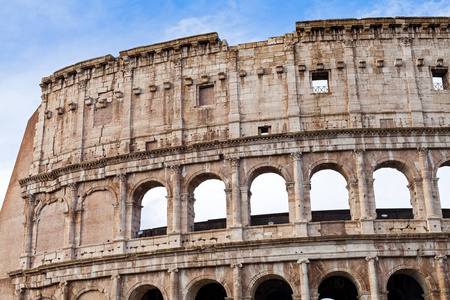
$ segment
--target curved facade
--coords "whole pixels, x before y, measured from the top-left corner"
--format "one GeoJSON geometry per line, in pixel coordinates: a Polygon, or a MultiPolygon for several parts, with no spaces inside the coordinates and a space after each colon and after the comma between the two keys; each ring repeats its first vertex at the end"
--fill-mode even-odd
{"type": "Polygon", "coordinates": [[[437,173],[439,167],[450,166],[450,106],[448,64],[450,59],[449,18],[405,18],[401,17],[297,22],[295,32],[260,42],[229,46],[215,32],[123,51],[118,58],[109,55],[78,63],[60,70],[42,80],[42,102],[29,124],[0,217],[0,239],[3,245],[0,288],[2,299],[125,299],[129,300],[158,299],[200,300],[205,299],[401,299],[449,299],[448,255],[449,249],[450,213],[441,206],[437,173]],[[288,213],[269,216],[251,215],[251,186],[255,178],[264,173],[277,173],[286,183],[288,213]],[[348,211],[312,211],[311,177],[325,168],[339,172],[348,183],[348,211]],[[383,168],[395,168],[408,180],[411,209],[383,209],[378,206],[374,191],[374,172],[383,168]],[[195,188],[208,179],[219,179],[225,185],[226,218],[195,224],[195,188]],[[141,230],[142,197],[155,186],[167,190],[167,227],[152,230],[141,230]]]}

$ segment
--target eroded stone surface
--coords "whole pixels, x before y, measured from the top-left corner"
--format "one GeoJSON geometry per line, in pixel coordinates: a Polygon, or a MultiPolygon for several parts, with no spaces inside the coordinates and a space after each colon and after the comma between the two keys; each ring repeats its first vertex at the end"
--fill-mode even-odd
{"type": "Polygon", "coordinates": [[[201,35],[124,51],[116,58],[110,55],[78,63],[60,70],[42,80],[42,103],[27,132],[0,217],[0,240],[10,246],[0,249],[1,267],[0,295],[2,299],[141,299],[149,290],[158,289],[164,299],[194,299],[203,287],[213,282],[222,285],[228,297],[236,299],[258,299],[264,282],[281,279],[289,284],[293,299],[317,299],[324,291],[323,279],[340,276],[350,279],[360,299],[387,299],[388,280],[394,274],[408,275],[421,285],[426,299],[448,299],[447,263],[450,223],[442,214],[436,175],[438,168],[449,164],[449,144],[450,104],[448,70],[450,55],[448,18],[376,18],[298,22],[294,33],[258,42],[229,46],[214,33],[201,35]],[[250,186],[255,177],[266,172],[276,173],[285,178],[289,201],[288,224],[250,226],[250,186]],[[315,222],[311,214],[310,178],[322,169],[332,169],[343,175],[348,184],[350,213],[347,221],[328,215],[329,221],[315,222]],[[396,168],[406,176],[411,194],[412,219],[378,219],[373,188],[373,172],[382,167],[396,168]],[[194,232],[194,189],[207,178],[224,181],[227,204],[226,228],[194,232]],[[167,189],[167,235],[138,238],[142,196],[156,185],[167,189]],[[443,89],[433,87],[433,77],[442,78],[443,89]]]}

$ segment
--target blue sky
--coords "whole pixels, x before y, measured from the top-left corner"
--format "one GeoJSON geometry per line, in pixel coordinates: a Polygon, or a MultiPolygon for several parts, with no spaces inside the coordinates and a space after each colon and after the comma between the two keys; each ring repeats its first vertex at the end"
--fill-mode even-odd
{"type": "Polygon", "coordinates": [[[409,0],[397,1],[390,0],[372,1],[266,1],[260,0],[232,1],[136,1],[96,0],[91,1],[59,0],[38,1],[34,0],[0,0],[1,7],[0,14],[0,118],[0,202],[3,198],[21,141],[27,120],[40,104],[40,80],[57,70],[80,61],[108,54],[117,56],[119,51],[191,35],[209,32],[218,32],[220,38],[228,41],[229,45],[261,40],[295,31],[295,21],[321,19],[408,16],[450,16],[450,1],[413,1],[409,0]]]}

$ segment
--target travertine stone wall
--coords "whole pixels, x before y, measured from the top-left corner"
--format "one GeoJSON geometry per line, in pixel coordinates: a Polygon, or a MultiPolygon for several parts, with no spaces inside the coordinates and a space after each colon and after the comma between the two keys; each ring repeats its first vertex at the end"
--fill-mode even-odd
{"type": "Polygon", "coordinates": [[[387,299],[387,283],[393,274],[409,275],[420,284],[426,299],[448,299],[448,263],[450,222],[442,212],[436,174],[440,167],[450,165],[450,106],[448,66],[450,58],[449,18],[405,18],[401,17],[297,22],[295,31],[266,41],[230,46],[213,33],[122,51],[118,58],[109,55],[78,63],[60,70],[42,80],[42,102],[34,122],[33,145],[24,145],[19,157],[29,157],[18,164],[17,177],[10,189],[0,216],[0,241],[11,243],[11,248],[0,249],[0,256],[6,263],[0,266],[2,299],[140,299],[149,289],[159,289],[164,299],[194,299],[201,288],[211,282],[222,284],[229,299],[254,299],[258,286],[271,278],[288,282],[294,299],[318,299],[321,282],[331,276],[344,276],[354,284],[360,299],[387,299]],[[269,172],[279,174],[286,182],[290,222],[283,224],[251,226],[250,187],[256,176],[269,172]],[[336,170],[346,179],[349,193],[349,218],[317,222],[312,219],[310,185],[312,175],[323,169],[336,170]],[[373,184],[373,172],[384,167],[396,168],[406,176],[411,197],[412,219],[378,219],[373,184]],[[226,198],[226,227],[221,229],[194,232],[195,188],[206,179],[219,179],[224,183],[226,198]],[[157,185],[167,189],[167,235],[139,238],[142,196],[157,185]],[[443,86],[440,90],[433,87],[433,77],[442,78],[443,86]],[[315,89],[316,79],[322,80],[320,92],[315,89]],[[11,240],[11,232],[20,233],[16,240],[11,240]]]}

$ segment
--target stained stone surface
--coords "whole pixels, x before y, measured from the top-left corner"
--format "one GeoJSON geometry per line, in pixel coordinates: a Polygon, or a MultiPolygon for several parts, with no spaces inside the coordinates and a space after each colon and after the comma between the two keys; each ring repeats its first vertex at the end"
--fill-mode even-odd
{"type": "Polygon", "coordinates": [[[387,299],[389,278],[395,274],[405,282],[419,285],[426,299],[449,299],[448,261],[450,222],[441,206],[437,174],[438,168],[450,165],[450,106],[448,64],[450,60],[449,17],[412,18],[398,17],[297,22],[294,32],[259,42],[230,46],[214,32],[123,51],[116,57],[108,55],[77,63],[42,79],[42,103],[29,122],[0,216],[0,299],[11,299],[187,299],[223,297],[223,289],[229,299],[259,299],[274,289],[277,295],[292,294],[292,299],[319,299],[319,293],[340,292],[339,286],[358,294],[359,299],[387,299]],[[285,215],[253,218],[250,208],[250,186],[257,175],[276,172],[286,180],[289,210],[285,215]],[[347,180],[349,211],[315,213],[320,222],[313,219],[310,192],[312,175],[324,169],[336,170],[347,180]],[[373,172],[386,167],[397,169],[407,177],[412,210],[388,211],[377,209],[373,186],[373,172]],[[201,231],[194,231],[195,202],[194,189],[207,179],[219,179],[225,183],[226,219],[197,226],[201,231]],[[163,234],[143,237],[140,228],[142,198],[149,189],[160,186],[167,189],[167,212],[154,212],[167,215],[167,227],[163,234]],[[257,219],[268,224],[256,226],[257,219]]]}

